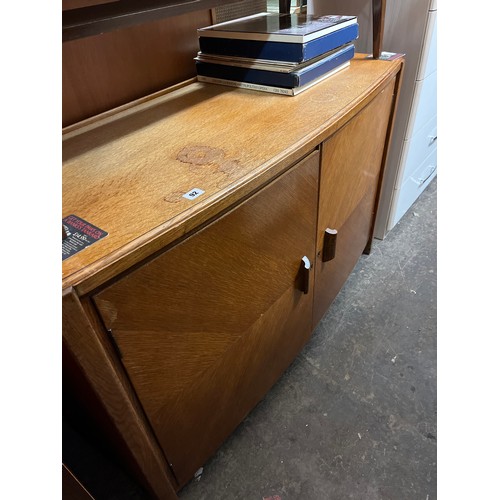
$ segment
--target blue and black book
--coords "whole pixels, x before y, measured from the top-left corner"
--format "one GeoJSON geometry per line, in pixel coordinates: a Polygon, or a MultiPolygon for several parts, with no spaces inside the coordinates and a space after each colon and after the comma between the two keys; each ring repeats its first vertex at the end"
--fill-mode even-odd
{"type": "Polygon", "coordinates": [[[277,87],[284,88],[294,88],[303,86],[349,61],[354,57],[354,44],[349,44],[309,64],[301,65],[300,69],[288,72],[264,70],[224,64],[211,63],[196,61],[196,67],[198,75],[205,77],[277,87]]]}
{"type": "Polygon", "coordinates": [[[301,43],[239,39],[199,36],[199,46],[202,53],[209,54],[281,61],[295,62],[299,63],[307,61],[355,40],[359,35],[359,27],[358,22],[309,41],[301,43]]]}

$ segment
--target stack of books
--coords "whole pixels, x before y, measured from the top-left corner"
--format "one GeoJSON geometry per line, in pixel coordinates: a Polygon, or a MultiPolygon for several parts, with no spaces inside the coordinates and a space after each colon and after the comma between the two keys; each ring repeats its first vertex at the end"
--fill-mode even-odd
{"type": "Polygon", "coordinates": [[[268,12],[254,15],[198,29],[200,51],[195,59],[198,79],[200,81],[287,95],[295,95],[333,74],[349,66],[350,62],[354,55],[354,46],[352,42],[358,37],[359,27],[356,16],[338,15],[316,16],[299,13],[295,14],[281,14],[268,12]]]}

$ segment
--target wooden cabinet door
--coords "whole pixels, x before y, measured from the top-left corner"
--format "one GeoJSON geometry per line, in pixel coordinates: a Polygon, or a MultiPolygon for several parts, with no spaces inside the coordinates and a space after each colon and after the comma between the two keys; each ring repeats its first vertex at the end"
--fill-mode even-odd
{"type": "Polygon", "coordinates": [[[317,260],[315,280],[314,326],[320,320],[338,293],[351,272],[371,237],[380,170],[393,100],[394,80],[376,97],[341,129],[323,143],[322,154],[317,243],[317,260]]]}
{"type": "Polygon", "coordinates": [[[107,329],[111,330],[132,384],[180,485],[185,484],[266,393],[305,344],[312,330],[312,275],[309,293],[305,294],[298,288],[303,278],[300,271],[303,255],[314,261],[318,188],[319,152],[314,152],[294,168],[226,215],[95,295],[93,299],[107,329]]]}

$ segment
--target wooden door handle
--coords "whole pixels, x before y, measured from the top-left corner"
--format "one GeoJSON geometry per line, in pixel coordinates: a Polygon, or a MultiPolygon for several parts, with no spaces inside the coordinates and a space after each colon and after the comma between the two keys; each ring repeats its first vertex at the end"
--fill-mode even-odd
{"type": "Polygon", "coordinates": [[[334,259],[336,251],[337,234],[337,230],[328,228],[325,230],[324,239],[322,257],[322,262],[327,262],[334,259]]]}
{"type": "Polygon", "coordinates": [[[309,289],[310,275],[312,266],[307,256],[304,256],[301,261],[301,266],[299,276],[299,289],[305,294],[309,293],[309,289]]]}

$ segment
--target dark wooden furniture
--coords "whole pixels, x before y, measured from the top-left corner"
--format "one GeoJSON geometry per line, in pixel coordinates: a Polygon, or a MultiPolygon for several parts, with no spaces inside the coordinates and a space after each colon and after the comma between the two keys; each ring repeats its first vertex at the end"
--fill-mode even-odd
{"type": "Polygon", "coordinates": [[[106,231],[109,235],[63,261],[63,349],[73,369],[64,375],[85,380],[89,413],[112,433],[138,479],[156,498],[175,498],[175,491],[181,488],[259,401],[297,355],[363,252],[370,245],[379,189],[395,111],[403,60],[383,61],[359,53],[348,68],[294,98],[190,82],[65,129],[63,136],[63,217],[73,214],[106,231]]]}
{"type": "Polygon", "coordinates": [[[386,7],[386,0],[372,0],[373,31],[373,57],[377,60],[380,56],[382,51],[384,28],[385,15],[386,7]]]}
{"type": "Polygon", "coordinates": [[[62,466],[62,498],[66,500],[95,500],[93,496],[91,495],[74,475],[68,468],[64,463],[62,466]]]}
{"type": "MultiPolygon", "coordinates": [[[[221,5],[233,3],[238,0],[106,0],[96,2],[85,0],[82,6],[64,9],[62,15],[62,41],[65,42],[109,32],[116,30],[151,22],[171,17],[188,14],[202,10],[206,10],[221,5]]],[[[69,0],[65,3],[72,3],[69,0]]]]}

